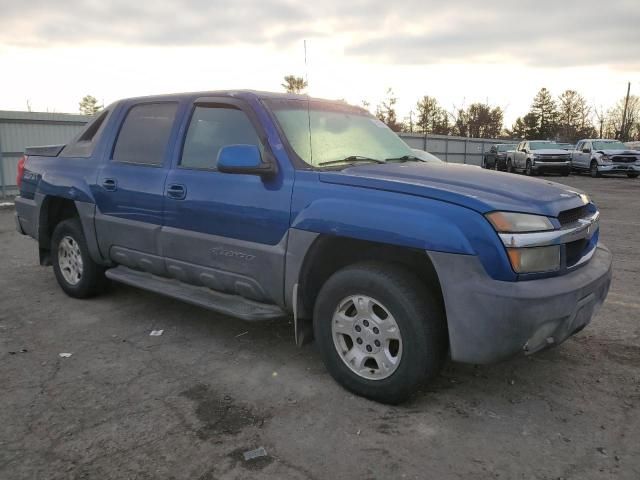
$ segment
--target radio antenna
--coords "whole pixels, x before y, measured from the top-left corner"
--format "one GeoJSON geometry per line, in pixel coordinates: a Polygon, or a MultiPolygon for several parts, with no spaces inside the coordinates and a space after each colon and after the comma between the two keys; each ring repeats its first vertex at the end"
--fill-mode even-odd
{"type": "MultiPolygon", "coordinates": [[[[311,130],[310,109],[310,97],[307,89],[307,95],[306,93],[307,101],[307,113],[308,121],[309,143],[310,162],[313,166],[312,138],[311,130]]],[[[306,39],[303,40],[304,52],[305,78],[305,82],[308,90],[309,84],[309,80],[307,60],[307,46],[306,39]]]]}

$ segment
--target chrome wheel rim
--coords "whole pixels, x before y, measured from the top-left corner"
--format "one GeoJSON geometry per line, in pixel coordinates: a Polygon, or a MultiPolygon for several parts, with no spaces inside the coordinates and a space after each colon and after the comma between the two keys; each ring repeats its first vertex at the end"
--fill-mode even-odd
{"type": "Polygon", "coordinates": [[[363,378],[371,380],[381,380],[390,376],[396,371],[402,358],[403,344],[400,329],[392,314],[382,303],[371,297],[363,295],[353,295],[341,300],[333,315],[331,328],[334,345],[339,356],[346,366],[357,375],[363,378]]]}
{"type": "Polygon", "coordinates": [[[73,285],[78,284],[82,278],[83,266],[81,251],[77,241],[69,236],[65,236],[60,242],[58,248],[58,264],[63,277],[68,284],[73,285]]]}

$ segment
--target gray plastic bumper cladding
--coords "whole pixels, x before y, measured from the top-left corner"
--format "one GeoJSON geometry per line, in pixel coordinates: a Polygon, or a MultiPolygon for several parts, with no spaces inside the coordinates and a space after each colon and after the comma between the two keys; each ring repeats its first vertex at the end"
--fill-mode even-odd
{"type": "Polygon", "coordinates": [[[565,275],[537,280],[510,282],[497,281],[488,276],[477,257],[436,252],[428,252],[438,274],[443,293],[448,324],[452,360],[468,363],[485,364],[500,361],[521,353],[528,354],[559,343],[586,326],[606,298],[611,280],[612,254],[606,247],[599,245],[590,261],[585,265],[565,275]]]}

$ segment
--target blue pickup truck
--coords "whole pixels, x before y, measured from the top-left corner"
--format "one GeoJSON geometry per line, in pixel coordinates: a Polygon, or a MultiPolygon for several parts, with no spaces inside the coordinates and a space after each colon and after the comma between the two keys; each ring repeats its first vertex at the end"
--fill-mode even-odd
{"type": "Polygon", "coordinates": [[[350,391],[383,402],[400,403],[438,372],[448,353],[454,361],[483,364],[532,353],[559,343],[586,326],[607,295],[611,278],[611,253],[599,243],[599,211],[585,193],[551,182],[460,166],[420,161],[400,138],[365,110],[342,103],[296,96],[245,91],[222,91],[125,99],[109,106],[68,145],[28,148],[18,166],[17,231],[37,239],[41,265],[51,265],[64,292],[79,299],[97,294],[112,280],[163,294],[251,322],[292,315],[297,343],[315,339],[329,373],[350,391]]]}

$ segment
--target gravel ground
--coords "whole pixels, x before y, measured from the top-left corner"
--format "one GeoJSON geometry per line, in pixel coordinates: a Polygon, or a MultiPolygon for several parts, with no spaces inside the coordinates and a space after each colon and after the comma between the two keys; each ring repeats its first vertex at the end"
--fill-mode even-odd
{"type": "Polygon", "coordinates": [[[636,251],[640,237],[640,179],[571,177],[553,179],[585,189],[602,208],[602,241],[614,251],[614,280],[608,300],[590,326],[557,348],[493,366],[448,364],[440,377],[404,406],[390,407],[353,396],[342,389],[328,376],[313,345],[295,348],[290,321],[248,324],[153,294],[120,285],[97,299],[82,301],[68,298],[57,286],[51,269],[38,267],[36,242],[15,233],[12,210],[0,210],[0,377],[2,384],[0,419],[0,479],[92,478],[267,479],[375,478],[640,479],[640,256],[636,251]],[[263,446],[269,455],[246,461],[242,453],[263,446]],[[165,330],[162,336],[148,335],[157,328],[165,330]]]}

